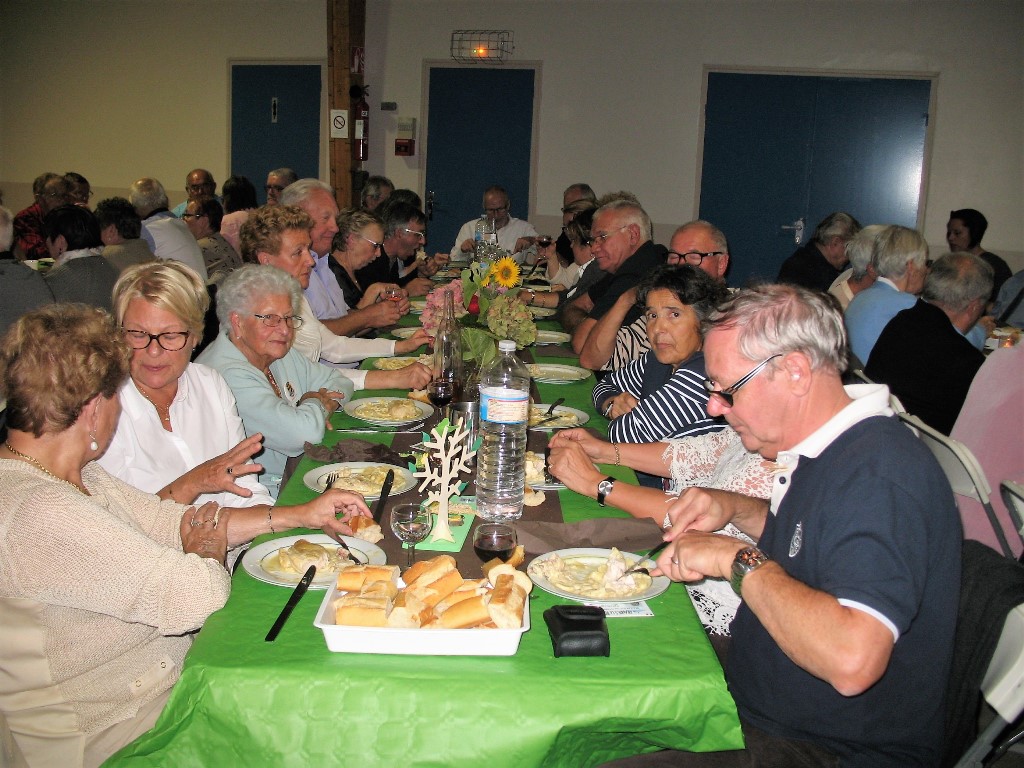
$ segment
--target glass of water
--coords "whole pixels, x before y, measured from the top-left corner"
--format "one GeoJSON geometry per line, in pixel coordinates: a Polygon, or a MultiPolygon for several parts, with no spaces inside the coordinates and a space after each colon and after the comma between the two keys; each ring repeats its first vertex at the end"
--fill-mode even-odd
{"type": "Polygon", "coordinates": [[[415,548],[416,544],[423,541],[429,534],[432,528],[432,515],[419,504],[413,503],[396,504],[391,511],[390,526],[396,537],[408,545],[407,556],[407,567],[411,566],[415,560],[415,548]]]}

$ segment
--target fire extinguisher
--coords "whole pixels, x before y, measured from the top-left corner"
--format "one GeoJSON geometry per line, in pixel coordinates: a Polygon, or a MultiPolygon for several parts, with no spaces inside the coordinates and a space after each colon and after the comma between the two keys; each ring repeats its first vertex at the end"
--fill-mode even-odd
{"type": "Polygon", "coordinates": [[[368,124],[369,106],[366,100],[367,89],[360,85],[351,85],[349,94],[353,102],[352,110],[353,120],[353,161],[366,161],[368,157],[368,145],[369,137],[368,124]]]}

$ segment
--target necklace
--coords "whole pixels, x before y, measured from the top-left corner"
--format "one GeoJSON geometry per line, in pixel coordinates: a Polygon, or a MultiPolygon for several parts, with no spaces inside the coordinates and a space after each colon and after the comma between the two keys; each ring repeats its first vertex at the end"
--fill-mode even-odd
{"type": "Polygon", "coordinates": [[[159,417],[164,424],[166,424],[168,429],[170,428],[170,424],[169,405],[164,408],[164,413],[161,413],[161,407],[154,402],[146,393],[142,388],[137,386],[138,390],[143,397],[153,405],[157,412],[159,417]]]}
{"type": "Polygon", "coordinates": [[[282,396],[281,391],[272,372],[268,367],[265,371],[265,375],[277,397],[281,398],[282,396]]]}
{"type": "Polygon", "coordinates": [[[72,486],[85,495],[90,495],[86,489],[80,485],[59,476],[49,470],[34,458],[14,448],[9,442],[5,442],[5,447],[13,454],[33,465],[51,478],[72,486]]]}

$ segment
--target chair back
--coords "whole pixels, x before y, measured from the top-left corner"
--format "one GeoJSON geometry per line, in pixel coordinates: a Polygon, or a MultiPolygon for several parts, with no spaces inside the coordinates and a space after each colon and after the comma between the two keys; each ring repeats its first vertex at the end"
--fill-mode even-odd
{"type": "Polygon", "coordinates": [[[1013,520],[1015,526],[1023,540],[1024,538],[1024,485],[1010,481],[1003,481],[1001,484],[1001,494],[1004,502],[1013,520]]]}
{"type": "Polygon", "coordinates": [[[918,436],[933,453],[944,472],[954,493],[980,501],[991,524],[1005,556],[1012,558],[1013,555],[990,501],[991,488],[980,465],[968,447],[962,443],[939,432],[925,423],[918,417],[904,411],[896,415],[918,436]]]}

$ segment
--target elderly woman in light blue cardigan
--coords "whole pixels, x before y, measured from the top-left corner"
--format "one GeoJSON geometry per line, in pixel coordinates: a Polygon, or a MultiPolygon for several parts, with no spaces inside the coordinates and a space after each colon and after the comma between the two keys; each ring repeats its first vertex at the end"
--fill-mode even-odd
{"type": "Polygon", "coordinates": [[[246,265],[230,274],[218,290],[217,313],[221,331],[217,338],[199,357],[198,361],[218,370],[231,388],[247,435],[263,433],[264,453],[256,458],[267,471],[262,481],[276,498],[287,459],[301,454],[305,442],[319,443],[329,425],[329,416],[353,395],[353,383],[335,370],[314,364],[292,349],[295,330],[302,322],[299,312],[301,288],[295,279],[275,266],[246,265]]]}

